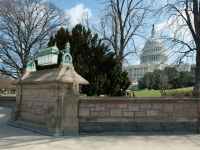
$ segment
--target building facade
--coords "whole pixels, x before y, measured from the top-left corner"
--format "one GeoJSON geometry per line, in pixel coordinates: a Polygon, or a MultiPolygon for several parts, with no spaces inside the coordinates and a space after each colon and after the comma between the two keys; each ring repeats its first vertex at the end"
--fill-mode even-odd
{"type": "MultiPolygon", "coordinates": [[[[136,83],[137,83],[138,79],[142,77],[145,73],[149,72],[153,72],[156,69],[162,69],[165,67],[169,66],[167,57],[166,50],[163,45],[160,39],[156,37],[156,34],[153,25],[153,28],[151,32],[151,36],[146,42],[142,50],[142,54],[140,56],[140,64],[136,65],[133,65],[125,67],[125,71],[126,69],[128,73],[130,78],[131,78],[133,84],[136,83]]],[[[192,68],[190,64],[181,62],[178,67],[176,67],[178,71],[185,71],[194,72],[194,67],[192,68]]]]}

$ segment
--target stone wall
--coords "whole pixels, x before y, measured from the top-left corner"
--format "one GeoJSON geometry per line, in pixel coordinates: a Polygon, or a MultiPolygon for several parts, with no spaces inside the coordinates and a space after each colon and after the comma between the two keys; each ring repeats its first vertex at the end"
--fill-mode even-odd
{"type": "Polygon", "coordinates": [[[0,106],[1,106],[11,107],[11,109],[14,105],[16,101],[16,96],[0,96],[0,106]]]}
{"type": "Polygon", "coordinates": [[[15,102],[16,100],[16,96],[0,96],[0,102],[15,102]]]}
{"type": "Polygon", "coordinates": [[[80,130],[80,134],[95,133],[101,133],[110,134],[108,133],[116,134],[122,132],[128,133],[135,132],[198,132],[199,103],[199,99],[185,98],[127,98],[125,97],[111,98],[80,98],[79,103],[80,130]]]}

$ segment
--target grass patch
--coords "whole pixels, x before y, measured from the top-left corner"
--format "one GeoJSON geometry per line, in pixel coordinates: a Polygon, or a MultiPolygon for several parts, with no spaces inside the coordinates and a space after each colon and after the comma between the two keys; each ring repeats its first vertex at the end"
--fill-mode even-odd
{"type": "MultiPolygon", "coordinates": [[[[136,97],[161,97],[161,94],[159,90],[139,90],[141,91],[137,90],[133,90],[134,93],[136,97]]],[[[174,89],[166,90],[166,93],[169,93],[168,97],[169,96],[180,96],[176,94],[181,94],[181,96],[185,96],[187,94],[185,93],[190,93],[189,96],[191,95],[191,91],[193,90],[193,87],[183,87],[185,88],[174,89]]]]}
{"type": "Polygon", "coordinates": [[[160,91],[158,90],[143,90],[139,91],[133,91],[136,97],[161,97],[160,91]]]}

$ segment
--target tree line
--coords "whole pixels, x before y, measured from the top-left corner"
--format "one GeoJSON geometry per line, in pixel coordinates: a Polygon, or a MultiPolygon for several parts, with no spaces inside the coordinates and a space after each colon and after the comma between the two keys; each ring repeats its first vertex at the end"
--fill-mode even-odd
{"type": "Polygon", "coordinates": [[[180,72],[174,67],[166,67],[162,70],[156,69],[152,72],[147,72],[143,77],[138,80],[138,84],[140,89],[144,89],[146,88],[151,89],[160,90],[161,94],[163,95],[167,89],[173,89],[185,87],[194,86],[195,82],[195,76],[189,72],[187,71],[180,71],[180,72]]]}

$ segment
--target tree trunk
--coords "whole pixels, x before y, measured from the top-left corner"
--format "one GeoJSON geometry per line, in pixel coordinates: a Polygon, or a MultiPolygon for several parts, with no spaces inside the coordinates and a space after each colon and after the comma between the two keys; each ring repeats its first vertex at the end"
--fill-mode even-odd
{"type": "Polygon", "coordinates": [[[193,91],[193,96],[198,97],[200,97],[200,43],[197,43],[196,41],[196,48],[197,46],[196,55],[196,65],[195,80],[195,85],[193,91]]]}

